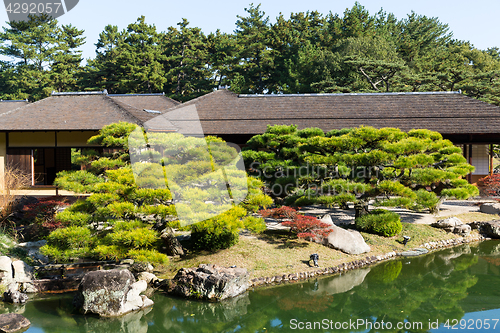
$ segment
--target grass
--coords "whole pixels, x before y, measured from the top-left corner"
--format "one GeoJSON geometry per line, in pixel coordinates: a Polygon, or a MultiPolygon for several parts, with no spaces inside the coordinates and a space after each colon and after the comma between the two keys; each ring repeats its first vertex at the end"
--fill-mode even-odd
{"type": "Polygon", "coordinates": [[[343,263],[393,251],[402,252],[405,248],[402,243],[403,235],[412,237],[405,249],[410,249],[421,245],[425,243],[445,239],[459,238],[459,236],[432,227],[428,225],[403,223],[403,230],[399,235],[392,237],[385,237],[366,233],[362,234],[367,244],[372,248],[371,252],[359,255],[349,255],[322,245],[295,238],[289,238],[288,234],[267,232],[257,236],[240,236],[240,241],[233,247],[213,253],[209,252],[190,253],[186,258],[173,258],[166,270],[158,275],[162,278],[172,278],[181,267],[196,267],[201,264],[215,264],[226,267],[235,266],[247,268],[251,274],[251,278],[265,277],[316,270],[316,268],[309,267],[308,262],[310,254],[317,253],[320,259],[319,263],[321,267],[330,267],[343,263]]]}
{"type": "Polygon", "coordinates": [[[454,216],[458,218],[463,222],[466,223],[475,222],[473,221],[485,222],[500,219],[499,215],[493,214],[488,214],[480,212],[467,212],[469,213],[464,213],[456,215],[454,216]]]}

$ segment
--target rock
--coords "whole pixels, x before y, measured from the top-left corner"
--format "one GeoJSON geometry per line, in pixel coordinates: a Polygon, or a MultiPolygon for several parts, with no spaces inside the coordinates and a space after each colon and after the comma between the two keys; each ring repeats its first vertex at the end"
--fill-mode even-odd
{"type": "Polygon", "coordinates": [[[454,228],[453,233],[462,235],[463,236],[467,236],[471,231],[471,226],[470,226],[466,224],[461,224],[463,225],[459,225],[454,228]]]}
{"type": "Polygon", "coordinates": [[[28,282],[32,281],[33,277],[33,267],[29,266],[25,262],[20,260],[17,260],[12,262],[12,266],[14,273],[14,281],[19,283],[28,282]]]}
{"type": "Polygon", "coordinates": [[[47,243],[46,240],[39,240],[41,241],[32,242],[20,243],[17,247],[25,249],[28,253],[28,256],[34,260],[34,261],[44,265],[49,263],[49,258],[46,256],[40,253],[40,247],[44,246],[47,243]]]}
{"type": "Polygon", "coordinates": [[[37,293],[38,291],[37,287],[31,282],[23,282],[25,283],[21,283],[20,290],[25,293],[37,293]]]}
{"type": "Polygon", "coordinates": [[[26,303],[28,299],[27,295],[18,291],[18,285],[17,283],[13,283],[9,285],[8,289],[3,295],[3,301],[6,302],[11,303],[22,304],[26,303]]]}
{"type": "Polygon", "coordinates": [[[321,217],[320,221],[329,225],[334,225],[334,223],[330,215],[328,214],[326,214],[322,217],[321,217]]]}
{"type": "Polygon", "coordinates": [[[455,217],[452,217],[441,220],[440,220],[430,225],[436,228],[440,228],[452,233],[456,226],[463,225],[463,222],[459,219],[455,217]]]}
{"type": "Polygon", "coordinates": [[[402,256],[419,256],[425,254],[427,254],[429,251],[427,249],[423,248],[415,248],[415,249],[407,251],[402,252],[397,254],[397,255],[402,256]]]}
{"type": "Polygon", "coordinates": [[[154,268],[150,263],[146,262],[135,262],[134,264],[130,266],[130,270],[137,278],[137,274],[141,273],[142,272],[151,272],[155,269],[154,268]]]}
{"type": "Polygon", "coordinates": [[[217,301],[236,296],[244,292],[250,287],[249,274],[247,269],[234,267],[235,268],[227,268],[215,265],[207,264],[202,264],[196,268],[184,268],[180,269],[172,281],[173,283],[169,292],[175,295],[192,298],[211,300],[217,301]]]}
{"type": "Polygon", "coordinates": [[[500,212],[500,203],[485,203],[480,206],[480,212],[486,213],[489,214],[499,214],[500,212]]]}
{"type": "Polygon", "coordinates": [[[499,239],[500,237],[500,220],[493,220],[495,221],[483,222],[480,226],[480,232],[484,234],[489,237],[499,239]]]}
{"type": "Polygon", "coordinates": [[[163,243],[166,248],[166,251],[167,255],[172,256],[184,256],[184,250],[178,239],[174,236],[173,231],[171,228],[167,227],[161,233],[160,239],[161,238],[163,242],[163,243]]]}
{"type": "Polygon", "coordinates": [[[136,282],[132,273],[128,270],[113,269],[105,271],[94,271],[86,273],[81,282],[74,300],[75,306],[81,310],[84,314],[91,313],[106,317],[120,316],[126,313],[144,308],[154,304],[151,300],[145,296],[139,294],[147,289],[147,285],[146,281],[140,281],[136,282]]]}
{"type": "Polygon", "coordinates": [[[333,231],[329,234],[325,240],[326,245],[349,254],[360,254],[369,252],[372,249],[367,245],[362,236],[358,231],[352,230],[346,230],[334,225],[330,227],[333,231]]]}
{"type": "Polygon", "coordinates": [[[13,280],[12,261],[9,257],[5,256],[0,256],[0,279],[2,284],[6,286],[8,286],[13,280]]]}
{"type": "Polygon", "coordinates": [[[26,328],[30,326],[30,321],[22,315],[13,313],[6,314],[0,314],[0,332],[10,333],[11,332],[15,332],[26,328]]]}
{"type": "Polygon", "coordinates": [[[143,280],[146,281],[147,284],[151,286],[155,285],[158,279],[153,273],[147,272],[140,272],[137,277],[139,281],[143,280]]]}

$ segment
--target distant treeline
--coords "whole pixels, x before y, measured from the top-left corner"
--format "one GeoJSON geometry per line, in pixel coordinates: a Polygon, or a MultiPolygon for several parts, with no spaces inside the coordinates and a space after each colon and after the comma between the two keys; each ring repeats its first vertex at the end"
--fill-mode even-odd
{"type": "Polygon", "coordinates": [[[0,34],[0,53],[12,60],[0,64],[0,98],[38,100],[47,96],[53,91],[78,91],[107,89],[108,93],[141,93],[164,92],[170,97],[180,101],[187,101],[225,85],[237,93],[383,92],[404,91],[461,91],[467,95],[500,105],[500,51],[497,47],[484,50],[475,49],[469,42],[454,39],[449,27],[438,19],[411,13],[399,20],[392,14],[381,11],[372,15],[358,2],[341,15],[330,13],[325,15],[315,11],[294,13],[288,18],[280,15],[273,24],[259,6],[250,5],[246,10],[246,16],[238,16],[234,33],[230,34],[219,32],[204,34],[200,28],[191,27],[186,19],[164,32],[158,32],[155,26],[148,24],[143,16],[123,30],[111,24],[105,27],[96,44],[96,56],[83,66],[81,52],[77,49],[85,43],[84,32],[71,25],[59,25],[57,21],[46,17],[33,17],[30,22],[10,22],[0,34]]]}

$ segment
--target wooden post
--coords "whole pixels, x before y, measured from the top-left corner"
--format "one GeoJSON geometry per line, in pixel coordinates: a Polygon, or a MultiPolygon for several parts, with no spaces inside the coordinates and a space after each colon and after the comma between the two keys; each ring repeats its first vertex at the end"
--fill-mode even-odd
{"type": "MultiPolygon", "coordinates": [[[[472,144],[469,144],[468,147],[468,162],[471,166],[472,164],[472,144]]],[[[469,183],[472,183],[472,172],[470,172],[468,176],[468,179],[469,183]]]]}
{"type": "Polygon", "coordinates": [[[490,168],[490,177],[493,173],[493,144],[490,144],[489,160],[490,168]]]}

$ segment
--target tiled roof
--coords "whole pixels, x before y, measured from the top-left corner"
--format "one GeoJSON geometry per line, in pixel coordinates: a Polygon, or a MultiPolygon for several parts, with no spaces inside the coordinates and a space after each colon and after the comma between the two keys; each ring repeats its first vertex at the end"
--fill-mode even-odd
{"type": "Polygon", "coordinates": [[[145,105],[157,108],[163,111],[179,103],[163,96],[140,96],[136,95],[132,97],[116,96],[110,96],[104,93],[63,93],[57,94],[6,113],[0,113],[0,131],[21,130],[100,130],[103,126],[120,121],[133,122],[142,126],[144,122],[158,115],[144,111],[143,108],[136,108],[138,101],[143,101],[145,105]]]}
{"type": "Polygon", "coordinates": [[[500,133],[500,107],[477,100],[455,92],[411,93],[351,94],[315,94],[293,95],[238,95],[226,90],[219,90],[182,104],[170,110],[177,110],[195,104],[205,134],[256,134],[264,132],[269,124],[296,124],[299,128],[318,127],[326,131],[363,125],[378,127],[396,127],[406,131],[415,128],[425,128],[445,134],[477,134],[500,133]]]}
{"type": "Polygon", "coordinates": [[[142,110],[146,109],[149,110],[165,111],[180,104],[181,103],[165,96],[164,94],[109,94],[108,96],[114,100],[122,103],[127,104],[137,109],[142,110]]]}
{"type": "Polygon", "coordinates": [[[7,113],[5,112],[11,111],[18,108],[26,105],[29,104],[28,101],[24,100],[1,100],[0,103],[0,114],[7,113]]]}

